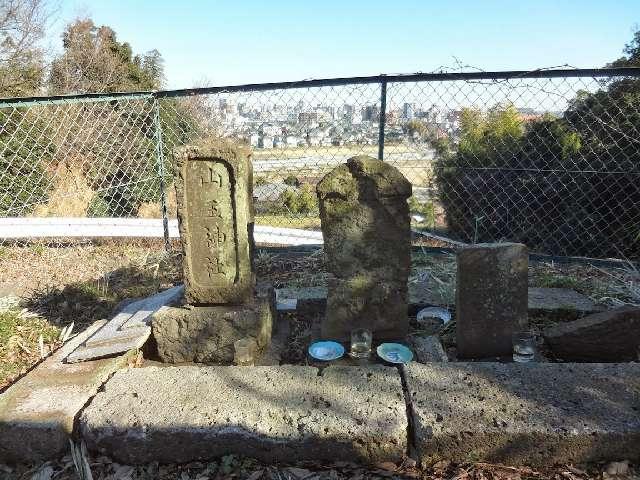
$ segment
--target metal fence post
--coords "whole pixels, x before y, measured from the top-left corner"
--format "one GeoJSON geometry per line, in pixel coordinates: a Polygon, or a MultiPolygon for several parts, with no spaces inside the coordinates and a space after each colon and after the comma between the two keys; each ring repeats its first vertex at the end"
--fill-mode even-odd
{"type": "Polygon", "coordinates": [[[378,160],[384,160],[384,148],[385,134],[386,112],[387,81],[386,79],[383,79],[380,84],[381,88],[380,105],[379,127],[378,144],[378,160]]]}
{"type": "Polygon", "coordinates": [[[155,135],[157,168],[159,177],[161,194],[161,204],[165,249],[167,252],[171,252],[171,246],[169,234],[167,203],[167,195],[164,174],[165,176],[164,163],[164,148],[162,134],[162,128],[160,120],[160,109],[158,100],[154,95],[153,99],[154,121],[155,135]]]}

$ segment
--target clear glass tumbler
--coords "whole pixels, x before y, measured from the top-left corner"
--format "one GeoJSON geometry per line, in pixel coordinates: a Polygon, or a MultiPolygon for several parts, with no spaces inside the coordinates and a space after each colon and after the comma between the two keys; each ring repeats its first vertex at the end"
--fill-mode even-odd
{"type": "Polygon", "coordinates": [[[366,358],[370,356],[371,352],[372,335],[371,330],[359,328],[351,331],[351,343],[350,356],[354,358],[366,358]]]}
{"type": "Polygon", "coordinates": [[[239,366],[254,366],[257,350],[257,343],[255,339],[251,338],[244,338],[234,342],[234,363],[239,366]]]}
{"type": "Polygon", "coordinates": [[[536,346],[534,333],[529,331],[519,331],[513,333],[512,337],[513,355],[513,362],[524,363],[532,362],[535,360],[536,346]]]}

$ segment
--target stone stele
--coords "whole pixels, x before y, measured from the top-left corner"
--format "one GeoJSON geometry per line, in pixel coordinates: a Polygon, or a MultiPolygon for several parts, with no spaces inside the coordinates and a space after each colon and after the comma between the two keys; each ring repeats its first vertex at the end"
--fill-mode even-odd
{"type": "Polygon", "coordinates": [[[528,294],[528,254],[526,245],[514,243],[498,243],[494,244],[478,244],[461,249],[457,256],[456,322],[457,352],[458,358],[483,358],[510,355],[512,351],[512,335],[515,329],[521,329],[527,326],[528,294]]]}
{"type": "Polygon", "coordinates": [[[223,139],[180,148],[176,153],[176,174],[177,210],[184,257],[185,298],[188,304],[217,304],[240,303],[250,298],[253,292],[255,278],[252,266],[253,236],[252,173],[250,153],[246,150],[223,139]]]}
{"type": "Polygon", "coordinates": [[[329,270],[327,310],[322,326],[322,337],[343,341],[349,338],[351,329],[366,328],[372,331],[375,340],[404,339],[408,329],[407,284],[410,266],[410,220],[407,200],[411,193],[411,184],[395,167],[369,156],[356,156],[334,169],[322,179],[317,186],[325,251],[329,270]]]}

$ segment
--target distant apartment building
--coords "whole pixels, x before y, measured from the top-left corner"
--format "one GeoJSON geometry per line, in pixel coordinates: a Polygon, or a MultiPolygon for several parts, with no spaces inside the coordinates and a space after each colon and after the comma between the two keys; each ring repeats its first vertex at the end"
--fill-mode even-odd
{"type": "Polygon", "coordinates": [[[412,120],[414,117],[414,108],[413,104],[409,103],[404,103],[402,111],[402,117],[406,120],[412,120]]]}
{"type": "Polygon", "coordinates": [[[259,147],[265,149],[270,149],[274,147],[274,141],[273,137],[264,135],[263,137],[262,135],[260,142],[259,147]]]}
{"type": "Polygon", "coordinates": [[[366,105],[362,110],[362,117],[363,121],[375,122],[379,121],[380,113],[380,109],[378,105],[366,105]]]}

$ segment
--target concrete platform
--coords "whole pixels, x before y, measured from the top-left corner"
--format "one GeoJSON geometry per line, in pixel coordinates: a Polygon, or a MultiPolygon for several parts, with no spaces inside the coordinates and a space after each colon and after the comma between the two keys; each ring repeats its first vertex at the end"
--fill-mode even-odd
{"type": "Polygon", "coordinates": [[[477,363],[419,364],[413,363],[403,368],[412,404],[416,447],[423,462],[430,464],[439,460],[503,462],[509,464],[548,465],[554,463],[625,459],[636,462],[640,459],[640,364],[523,364],[477,363]]]}
{"type": "Polygon", "coordinates": [[[400,460],[407,450],[407,417],[400,376],[396,368],[378,367],[328,367],[321,373],[314,367],[205,367],[179,366],[166,368],[154,367],[124,370],[115,374],[82,414],[79,421],[79,432],[90,449],[106,453],[127,464],[155,461],[166,462],[185,462],[231,454],[241,454],[266,461],[329,460],[376,462],[400,460]]]}
{"type": "Polygon", "coordinates": [[[0,395],[0,462],[28,462],[45,460],[63,455],[69,448],[68,438],[73,432],[75,417],[113,372],[126,364],[126,356],[74,364],[66,364],[62,361],[82,343],[103,326],[107,322],[102,321],[95,323],[84,332],[75,337],[25,376],[0,395]]]}

